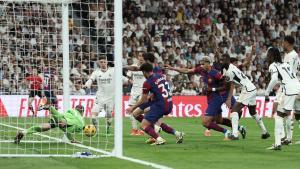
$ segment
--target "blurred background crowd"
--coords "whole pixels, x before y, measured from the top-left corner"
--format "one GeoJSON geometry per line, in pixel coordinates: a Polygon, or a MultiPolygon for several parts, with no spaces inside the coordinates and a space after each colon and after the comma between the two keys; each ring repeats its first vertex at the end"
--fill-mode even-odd
{"type": "MultiPolygon", "coordinates": [[[[138,55],[147,52],[153,52],[156,58],[156,64],[162,67],[167,64],[177,67],[194,68],[204,56],[208,56],[212,62],[217,62],[223,53],[228,53],[232,58],[236,58],[239,65],[244,64],[242,70],[258,88],[258,95],[263,95],[268,78],[266,58],[267,47],[274,46],[279,48],[284,56],[284,51],[281,44],[284,37],[290,34],[295,40],[295,50],[300,54],[300,0],[206,0],[123,0],[123,52],[122,59],[123,67],[137,63],[138,55]]],[[[33,67],[37,67],[41,74],[46,67],[54,69],[55,90],[60,94],[62,90],[62,64],[61,11],[60,6],[31,3],[9,3],[0,1],[0,54],[1,58],[0,71],[0,94],[28,94],[28,85],[22,81],[26,76],[30,75],[33,67]]],[[[97,68],[96,60],[98,55],[106,55],[113,65],[113,46],[114,40],[113,36],[114,16],[112,0],[82,0],[69,5],[70,51],[71,94],[94,94],[97,88],[93,86],[91,90],[83,91],[81,87],[93,70],[97,68]]],[[[202,90],[201,76],[197,75],[185,75],[169,70],[164,72],[171,85],[173,95],[202,95],[202,90]]],[[[128,94],[131,86],[126,86],[123,93],[128,94]]]]}

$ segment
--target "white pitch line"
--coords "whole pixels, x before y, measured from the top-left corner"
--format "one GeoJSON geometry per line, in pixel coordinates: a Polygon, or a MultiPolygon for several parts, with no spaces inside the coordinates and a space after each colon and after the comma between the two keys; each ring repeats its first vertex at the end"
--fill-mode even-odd
{"type": "MultiPolygon", "coordinates": [[[[34,133],[35,135],[39,135],[39,136],[55,140],[58,142],[60,142],[75,146],[82,148],[88,149],[90,150],[104,154],[106,154],[102,156],[106,157],[109,156],[129,161],[147,166],[148,166],[159,169],[172,169],[172,168],[154,163],[146,161],[133,158],[124,156],[118,157],[112,156],[114,155],[110,152],[109,152],[92,147],[83,145],[81,144],[66,142],[62,142],[62,140],[57,138],[46,135],[39,133],[34,133]]],[[[18,155],[8,154],[0,154],[0,157],[53,157],[57,155],[43,155],[41,156],[40,154],[34,155],[26,155],[22,154],[18,155]]],[[[0,125],[7,127],[13,128],[19,130],[25,130],[25,129],[9,125],[0,123],[0,125]]],[[[56,156],[67,157],[72,157],[72,155],[58,155],[56,156]]],[[[22,142],[24,142],[23,140],[22,142]]]]}
{"type": "MultiPolygon", "coordinates": [[[[34,135],[39,135],[39,136],[47,138],[58,141],[58,142],[62,142],[70,145],[76,146],[78,147],[87,149],[97,152],[108,155],[113,155],[110,152],[104,151],[93,147],[87,146],[80,144],[68,142],[64,142],[60,139],[46,135],[39,133],[34,133],[34,135]]],[[[0,125],[7,127],[14,128],[18,130],[23,130],[25,129],[21,128],[5,124],[0,123],[0,125]]]]}
{"type": "Polygon", "coordinates": [[[165,166],[154,163],[149,162],[137,159],[124,156],[120,157],[116,157],[124,160],[126,160],[136,163],[142,164],[148,166],[150,166],[154,168],[161,169],[172,169],[172,168],[165,166]]]}
{"type": "MultiPolygon", "coordinates": [[[[29,141],[31,140],[23,140],[22,143],[61,143],[63,142],[53,141],[49,141],[43,140],[45,141],[40,140],[42,141],[35,140],[29,141]]],[[[0,143],[14,143],[14,140],[0,140],[0,143]]]]}

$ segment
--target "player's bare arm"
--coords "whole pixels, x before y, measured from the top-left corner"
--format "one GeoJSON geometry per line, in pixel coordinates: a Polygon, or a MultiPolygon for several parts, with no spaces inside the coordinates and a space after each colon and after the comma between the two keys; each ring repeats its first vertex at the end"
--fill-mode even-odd
{"type": "Polygon", "coordinates": [[[125,70],[136,71],[140,71],[140,68],[137,66],[125,66],[123,67],[125,70]]]}
{"type": "Polygon", "coordinates": [[[194,71],[194,69],[180,68],[171,67],[170,65],[165,65],[165,69],[174,70],[178,72],[188,74],[189,73],[193,73],[194,71]]]}

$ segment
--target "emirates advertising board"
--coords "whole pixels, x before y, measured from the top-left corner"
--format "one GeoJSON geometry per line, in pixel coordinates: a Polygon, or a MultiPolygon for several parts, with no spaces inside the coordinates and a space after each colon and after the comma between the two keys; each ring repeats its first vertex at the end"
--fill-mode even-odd
{"type": "MultiPolygon", "coordinates": [[[[204,114],[207,107],[207,100],[205,96],[173,96],[173,112],[167,116],[171,117],[175,117],[188,118],[199,117],[204,114]]],[[[31,113],[28,108],[28,95],[0,95],[0,117],[30,117],[31,113]]],[[[84,106],[85,110],[84,115],[86,117],[91,117],[91,110],[94,102],[95,96],[70,96],[70,105],[72,108],[79,104],[84,106]]],[[[256,100],[257,105],[256,110],[261,117],[272,117],[272,109],[274,97],[271,97],[269,102],[265,102],[264,97],[257,97],[256,100]]],[[[122,113],[126,118],[130,115],[124,111],[128,106],[129,96],[123,96],[122,107],[122,113]]],[[[62,96],[58,96],[58,110],[62,112],[63,110],[63,100],[62,96]]],[[[45,110],[40,110],[42,111],[38,111],[38,117],[45,117],[49,116],[49,111],[45,110]]],[[[221,109],[223,110],[222,114],[225,118],[229,116],[229,111],[224,104],[221,109]]],[[[35,110],[37,109],[41,98],[36,97],[32,104],[35,110]]],[[[250,117],[247,107],[243,108],[243,117],[250,117]]],[[[98,115],[102,118],[105,114],[105,112],[102,112],[98,115]]]]}

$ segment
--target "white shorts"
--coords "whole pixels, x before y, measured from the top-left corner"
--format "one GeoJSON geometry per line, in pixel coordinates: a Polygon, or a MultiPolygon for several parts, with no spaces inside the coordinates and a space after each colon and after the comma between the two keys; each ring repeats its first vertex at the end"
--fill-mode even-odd
{"type": "Polygon", "coordinates": [[[95,102],[91,111],[93,112],[91,113],[97,113],[97,116],[101,111],[105,111],[106,115],[106,117],[111,118],[112,116],[112,112],[114,107],[114,103],[113,100],[111,100],[103,101],[98,98],[98,96],[96,96],[95,102]]]}
{"type": "Polygon", "coordinates": [[[140,98],[141,95],[139,94],[131,94],[129,100],[129,102],[128,102],[130,106],[135,105],[140,98]]]}
{"type": "Polygon", "coordinates": [[[249,92],[244,89],[241,92],[240,96],[238,98],[237,102],[241,103],[246,106],[251,105],[256,105],[256,96],[257,90],[252,90],[254,91],[249,92]]]}
{"type": "Polygon", "coordinates": [[[277,111],[282,112],[282,113],[286,111],[291,111],[293,110],[295,106],[295,102],[297,95],[290,95],[292,96],[285,95],[283,94],[282,98],[279,103],[278,106],[277,111]]]}

